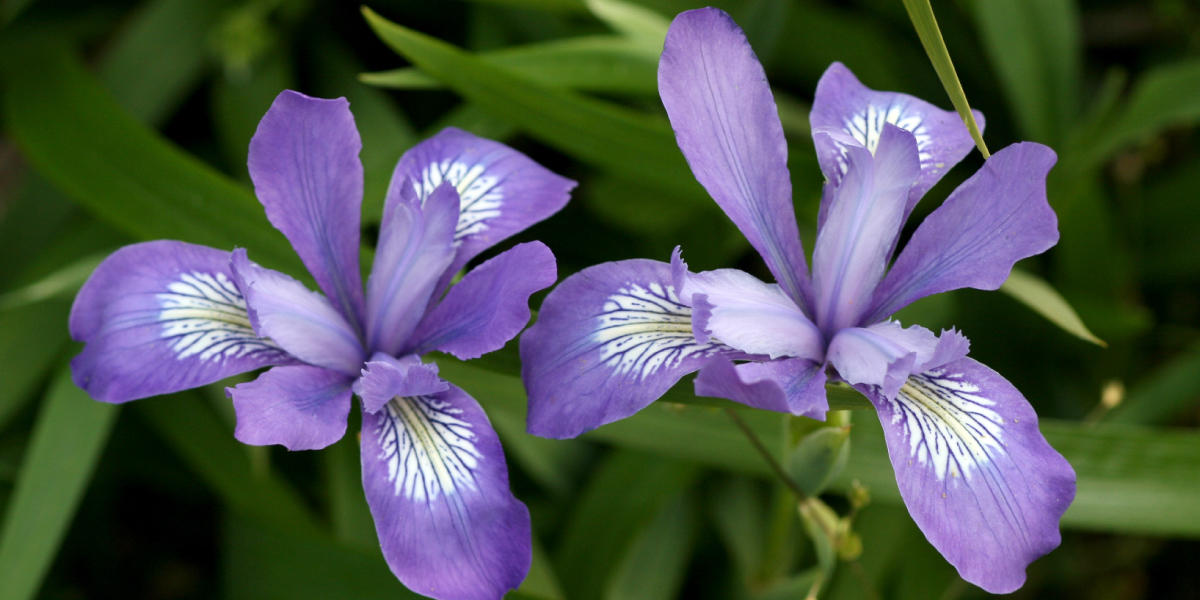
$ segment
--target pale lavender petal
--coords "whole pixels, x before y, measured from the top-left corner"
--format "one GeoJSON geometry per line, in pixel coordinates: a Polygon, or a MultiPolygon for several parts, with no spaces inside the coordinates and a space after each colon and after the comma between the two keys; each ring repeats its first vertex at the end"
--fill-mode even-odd
{"type": "Polygon", "coordinates": [[[829,344],[827,357],[842,379],[853,385],[877,385],[885,398],[893,398],[910,374],[924,372],[965,356],[969,349],[969,343],[965,337],[953,330],[945,332],[939,337],[927,329],[916,325],[905,328],[893,321],[874,324],[864,328],[847,328],[838,332],[829,344]]]}
{"type": "Polygon", "coordinates": [[[423,316],[439,280],[447,270],[454,256],[453,240],[455,223],[458,217],[459,199],[454,187],[448,183],[439,186],[422,205],[411,188],[400,187],[401,199],[386,205],[376,255],[367,284],[367,326],[368,348],[396,356],[407,346],[411,335],[423,316]]]}
{"type": "Polygon", "coordinates": [[[1024,583],[1026,566],[1060,544],[1059,520],[1075,496],[1075,474],[1065,459],[1049,445],[1038,429],[1036,413],[1018,390],[991,369],[967,357],[909,379],[892,401],[860,386],[877,408],[902,497],[912,517],[934,547],[953,565],[964,579],[992,593],[1011,593],[1024,583]]]}
{"type": "Polygon", "coordinates": [[[250,261],[244,249],[236,249],[231,262],[234,280],[245,295],[251,323],[258,334],[273,341],[293,356],[308,364],[333,370],[351,377],[357,376],[365,356],[359,339],[353,327],[340,312],[323,296],[306,288],[302,283],[282,273],[264,268],[250,261]]]}
{"type": "Polygon", "coordinates": [[[287,237],[323,291],[357,330],[363,317],[363,293],[359,265],[360,217],[363,188],[363,169],[358,156],[361,143],[348,102],[343,98],[331,100],[314,98],[289,90],[280,93],[260,123],[249,147],[248,167],[258,197],[271,223],[287,237]]]}
{"type": "Polygon", "coordinates": [[[552,215],[565,205],[576,182],[554,174],[523,154],[503,144],[454,128],[448,128],[406,152],[396,166],[388,194],[388,203],[399,201],[402,187],[411,186],[423,201],[443,182],[450,182],[457,190],[462,204],[454,234],[457,253],[448,271],[456,272],[472,258],[498,242],[552,215]]]}
{"type": "Polygon", "coordinates": [[[682,262],[677,255],[673,257],[675,273],[673,278],[679,282],[680,296],[684,303],[693,305],[693,333],[698,341],[705,342],[712,339],[748,354],[765,355],[771,358],[798,357],[819,361],[823,359],[823,339],[816,327],[778,285],[765,283],[742,271],[734,269],[721,269],[697,273],[687,272],[684,264],[682,278],[678,274],[682,262]]]}
{"type": "Polygon", "coordinates": [[[550,293],[542,305],[536,323],[521,335],[520,348],[523,380],[529,395],[528,432],[544,437],[567,438],[632,415],[658,398],[683,376],[694,371],[715,356],[740,354],[721,344],[697,342],[692,333],[692,309],[681,301],[672,282],[671,266],[665,262],[637,259],[594,265],[567,278],[550,293]]]}
{"type": "Polygon", "coordinates": [[[353,391],[362,399],[364,412],[374,413],[380,410],[388,401],[397,396],[416,396],[434,394],[448,390],[450,385],[438,376],[438,366],[433,363],[423,363],[417,355],[407,355],[398,359],[384,353],[375,353],[365,365],[361,376],[354,382],[353,391]]]}
{"type": "Polygon", "coordinates": [[[441,302],[427,314],[415,331],[411,346],[417,354],[435,350],[449,353],[463,360],[475,358],[502,347],[525,327],[531,317],[528,302],[530,295],[553,284],[556,278],[556,264],[553,254],[544,244],[535,241],[517,245],[471,270],[459,283],[452,287],[441,302]]]}
{"type": "Polygon", "coordinates": [[[1053,246],[1058,240],[1057,219],[1046,198],[1046,176],[1056,160],[1055,153],[1046,146],[1027,142],[1006,147],[989,158],[983,167],[950,195],[945,202],[925,219],[901,252],[891,270],[876,290],[867,321],[883,319],[921,297],[959,288],[996,289],[1006,280],[1014,263],[1023,258],[1038,254],[1053,246]]]}
{"type": "Polygon", "coordinates": [[[255,380],[226,389],[226,395],[232,399],[237,418],[235,438],[246,444],[261,446],[279,444],[292,451],[322,449],[338,441],[345,433],[351,402],[350,378],[343,374],[318,367],[299,365],[275,367],[262,374],[255,380]]]}
{"type": "Polygon", "coordinates": [[[828,409],[825,387],[826,378],[823,363],[794,358],[781,360],[743,363],[736,365],[731,361],[722,359],[713,360],[701,369],[695,380],[695,392],[697,396],[725,398],[757,408],[782,412],[823,420],[828,409]]]}
{"type": "Polygon", "coordinates": [[[260,367],[294,362],[278,345],[256,334],[249,319],[244,298],[236,286],[229,266],[230,252],[174,241],[154,241],[125,246],[111,255],[98,266],[76,296],[68,324],[72,338],[87,345],[70,363],[74,382],[97,400],[116,403],[193,388],[260,367]]]}
{"type": "Polygon", "coordinates": [[[740,28],[726,13],[713,7],[683,12],[674,19],[668,31],[658,71],[659,92],[682,151],[695,176],[763,258],[772,273],[793,300],[802,305],[807,301],[807,269],[795,218],[787,162],[787,147],[774,101],[762,68],[740,28]]]}
{"type": "MultiPolygon", "coordinates": [[[[956,112],[943,110],[917,98],[901,93],[874,91],[862,85],[844,64],[834,62],[826,71],[818,83],[810,118],[819,163],[828,181],[839,185],[848,167],[846,148],[853,145],[863,146],[874,153],[885,122],[910,131],[915,138],[920,160],[920,176],[910,191],[905,213],[905,218],[916,203],[941,177],[970,152],[974,144],[966,127],[956,112]]],[[[981,132],[984,125],[983,114],[973,111],[981,132]]],[[[822,215],[827,210],[822,205],[822,215]]]]}
{"type": "Polygon", "coordinates": [[[828,217],[819,230],[813,256],[813,291],[816,322],[827,337],[840,329],[859,325],[861,316],[869,307],[871,294],[883,275],[893,243],[900,231],[908,191],[918,174],[917,149],[911,133],[885,123],[874,154],[861,147],[848,147],[846,151],[850,165],[846,175],[834,191],[828,217]]]}
{"type": "Polygon", "coordinates": [[[487,418],[475,400],[453,385],[447,392],[425,396],[396,398],[375,414],[364,414],[361,451],[364,489],[385,558],[393,573],[411,590],[443,600],[496,600],[521,583],[531,564],[531,530],[528,510],[511,492],[501,445],[487,418]]]}

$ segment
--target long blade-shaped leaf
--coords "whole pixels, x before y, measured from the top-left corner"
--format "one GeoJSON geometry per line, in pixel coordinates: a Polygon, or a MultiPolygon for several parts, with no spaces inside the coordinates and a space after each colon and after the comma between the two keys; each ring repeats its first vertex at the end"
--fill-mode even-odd
{"type": "Polygon", "coordinates": [[[1020,270],[1013,270],[1000,289],[1007,294],[1016,299],[1064,330],[1079,338],[1103,347],[1108,345],[1090,331],[1072,307],[1055,289],[1042,279],[1020,270]]]}
{"type": "MultiPolygon", "coordinates": [[[[691,199],[702,198],[664,118],[655,118],[567,91],[543,86],[512,71],[489,63],[476,56],[438,40],[390,22],[368,9],[363,10],[369,24],[383,41],[418,67],[483,108],[512,121],[538,139],[581,160],[612,170],[627,177],[652,183],[691,199]]],[[[711,202],[697,202],[712,207],[711,202]]]]}
{"type": "Polygon", "coordinates": [[[174,238],[226,249],[239,245],[249,247],[258,260],[299,272],[299,262],[283,238],[273,231],[250,191],[226,178],[202,162],[177,148],[127,114],[66,49],[56,45],[39,45],[3,58],[4,108],[9,132],[38,172],[105,221],[140,239],[174,238]]]}
{"type": "Polygon", "coordinates": [[[34,596],[55,555],[94,469],[119,410],[117,406],[94,402],[71,381],[69,372],[65,367],[58,374],[47,394],[18,476],[13,496],[8,505],[0,535],[0,579],[4,600],[23,600],[34,596]]]}

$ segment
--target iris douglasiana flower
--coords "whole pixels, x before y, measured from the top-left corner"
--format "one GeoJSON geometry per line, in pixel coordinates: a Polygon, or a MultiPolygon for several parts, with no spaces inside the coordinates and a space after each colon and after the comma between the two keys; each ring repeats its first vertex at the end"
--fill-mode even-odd
{"type": "Polygon", "coordinates": [[[902,226],[918,201],[973,145],[959,117],[908,95],[867,90],[843,65],[833,64],[819,82],[810,118],[818,161],[826,178],[810,275],[794,215],[783,132],[764,72],[740,29],[725,12],[710,8],[681,13],[670,26],[659,67],[659,90],[680,147],[697,179],[762,257],[777,283],[769,284],[734,268],[690,273],[677,250],[671,261],[629,260],[596,265],[567,278],[545,299],[536,324],[522,336],[520,348],[529,401],[528,430],[538,435],[563,439],[633,414],[659,397],[683,376],[696,370],[695,394],[730,399],[753,407],[822,418],[828,409],[824,387],[828,380],[847,382],[871,400],[880,419],[903,501],[928,539],[966,579],[991,592],[1011,592],[1023,583],[1027,564],[1060,544],[1058,521],[1075,495],[1074,471],[1039,433],[1035,411],[1017,389],[998,374],[967,356],[969,341],[956,330],[935,333],[916,325],[905,327],[889,317],[921,297],[959,288],[996,289],[1017,260],[1045,251],[1057,242],[1057,219],[1046,200],[1045,179],[1057,157],[1047,146],[1019,142],[996,153],[923,221],[892,262],[902,226]]]}
{"type": "Polygon", "coordinates": [[[344,436],[354,393],[361,398],[363,414],[361,449],[363,484],[385,558],[396,576],[414,591],[444,599],[498,598],[523,580],[531,561],[529,512],[511,493],[501,444],[479,404],[461,389],[439,378],[436,366],[419,357],[435,349],[467,360],[500,348],[526,325],[529,294],[552,285],[556,277],[555,257],[540,241],[520,244],[477,266],[447,291],[452,276],[481,251],[561,209],[575,184],[503,145],[450,128],[411,149],[400,159],[388,190],[377,249],[364,294],[359,264],[363,170],[358,154],[362,145],[346,99],[322,100],[286,90],[276,98],[251,141],[248,164],[257,195],[271,223],[286,236],[325,295],[317,294],[295,279],[251,262],[243,248],[230,252],[178,241],[154,241],[124,247],[103,261],[79,292],[70,315],[70,334],[87,345],[72,363],[73,379],[96,400],[117,403],[187,389],[270,365],[256,380],[227,389],[237,414],[236,439],[254,445],[280,444],[292,450],[324,448],[344,436]]]}

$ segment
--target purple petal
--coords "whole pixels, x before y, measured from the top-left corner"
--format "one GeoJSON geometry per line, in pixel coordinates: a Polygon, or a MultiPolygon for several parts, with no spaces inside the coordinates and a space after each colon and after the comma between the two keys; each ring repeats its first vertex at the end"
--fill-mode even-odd
{"type": "Polygon", "coordinates": [[[782,412],[824,420],[828,407],[825,391],[826,377],[822,363],[801,359],[792,359],[758,362],[751,362],[735,365],[729,360],[718,359],[712,361],[701,369],[695,380],[695,395],[700,396],[726,398],[757,408],[782,412]]]}
{"type": "Polygon", "coordinates": [[[1055,153],[1044,145],[1026,142],[1008,146],[990,157],[982,168],[952,193],[942,205],[930,214],[915,232],[876,291],[867,320],[880,320],[922,297],[959,288],[996,289],[1004,282],[1016,261],[1045,251],[1058,241],[1057,218],[1046,199],[1046,176],[1056,160],[1055,153]]]}
{"type": "Polygon", "coordinates": [[[658,72],[659,91],[680,147],[698,181],[757,250],[789,296],[802,305],[807,301],[807,269],[794,214],[787,162],[787,146],[772,95],[761,66],[741,30],[727,14],[713,7],[683,12],[674,19],[667,34],[658,72]]]}
{"type": "Polygon", "coordinates": [[[521,336],[520,347],[523,380],[529,395],[528,432],[544,437],[567,438],[636,413],[662,395],[685,374],[695,371],[714,356],[739,354],[716,342],[699,343],[692,334],[692,309],[680,300],[672,283],[671,265],[663,262],[639,259],[594,265],[567,278],[550,293],[542,305],[537,322],[521,336]]]}
{"type": "Polygon", "coordinates": [[[883,275],[894,242],[900,231],[908,191],[918,174],[917,149],[911,133],[885,123],[874,154],[861,147],[848,147],[846,151],[850,165],[846,175],[833,193],[828,217],[819,230],[813,256],[813,288],[816,320],[827,337],[842,328],[860,325],[860,316],[868,308],[871,294],[883,275]]]}
{"type": "Polygon", "coordinates": [[[338,310],[323,296],[306,288],[303,284],[282,273],[261,267],[248,260],[245,249],[235,249],[231,263],[235,281],[246,297],[250,319],[255,331],[264,337],[269,338],[293,356],[309,364],[330,369],[351,377],[356,376],[365,357],[358,337],[352,326],[338,310]]]}
{"type": "Polygon", "coordinates": [[[442,182],[449,181],[456,189],[462,201],[454,235],[457,253],[448,271],[456,272],[472,258],[502,240],[550,216],[565,206],[575,182],[552,173],[523,154],[504,145],[455,128],[448,128],[406,152],[396,166],[388,194],[388,203],[399,201],[402,186],[412,186],[421,200],[425,200],[442,182]]]}
{"type": "Polygon", "coordinates": [[[967,357],[934,370],[911,377],[892,401],[861,387],[877,408],[902,497],[912,517],[934,547],[954,565],[964,579],[992,593],[1009,593],[1023,585],[1026,565],[1060,544],[1059,520],[1075,496],[1075,474],[1065,459],[1048,444],[1038,430],[1036,414],[1017,389],[991,369],[967,357]]]}
{"type": "Polygon", "coordinates": [[[447,270],[454,256],[453,235],[459,209],[459,196],[449,183],[436,188],[423,205],[410,187],[401,186],[402,199],[386,205],[376,255],[367,284],[367,324],[368,346],[373,350],[396,356],[407,346],[412,333],[424,315],[439,280],[447,270]]]}
{"type": "Polygon", "coordinates": [[[450,385],[438,377],[438,368],[436,364],[421,362],[420,358],[414,355],[408,355],[398,359],[382,353],[376,353],[364,366],[361,377],[354,383],[353,390],[363,401],[365,413],[376,413],[389,401],[396,396],[414,396],[434,394],[448,390],[450,385]]]}
{"type": "Polygon", "coordinates": [[[943,332],[940,338],[927,329],[916,325],[905,328],[893,321],[874,324],[864,328],[848,328],[840,330],[830,342],[827,357],[843,380],[853,385],[870,385],[879,386],[884,397],[893,399],[910,374],[924,372],[965,356],[969,348],[969,341],[956,331],[943,332]]]}
{"type": "Polygon", "coordinates": [[[271,223],[287,237],[325,294],[357,329],[362,321],[363,309],[362,281],[359,266],[360,215],[363,189],[363,169],[358,156],[361,143],[348,102],[343,98],[332,100],[313,98],[288,90],[279,94],[260,123],[250,143],[248,167],[258,197],[271,223]]]}
{"type": "Polygon", "coordinates": [[[456,285],[451,288],[443,300],[427,314],[414,333],[412,345],[418,354],[439,349],[466,361],[500,348],[524,328],[530,319],[529,295],[553,284],[556,278],[555,258],[549,249],[540,242],[530,242],[518,245],[473,269],[456,285]]]}
{"type": "Polygon", "coordinates": [[[528,510],[511,494],[502,448],[487,418],[474,399],[454,386],[445,392],[429,396],[397,398],[376,413],[363,416],[362,455],[363,485],[386,561],[395,575],[411,590],[443,600],[495,600],[521,583],[531,564],[531,530],[528,510]]]}
{"type": "Polygon", "coordinates": [[[244,299],[235,284],[229,266],[230,252],[174,241],[154,241],[127,246],[113,253],[99,265],[78,293],[70,314],[69,327],[72,338],[87,345],[71,362],[74,382],[97,400],[116,403],[193,388],[264,366],[287,363],[293,360],[273,342],[259,337],[251,326],[244,299]]]}
{"type": "Polygon", "coordinates": [[[748,354],[765,355],[771,358],[798,357],[819,361],[823,359],[823,340],[816,327],[778,285],[765,283],[742,271],[734,269],[721,269],[694,274],[686,272],[685,265],[680,295],[684,302],[693,304],[693,332],[698,341],[704,342],[710,338],[748,354]]]}
{"type": "Polygon", "coordinates": [[[351,402],[350,378],[342,374],[319,367],[301,365],[276,367],[262,374],[256,380],[225,389],[231,399],[238,419],[234,437],[245,444],[262,445],[280,444],[292,451],[322,449],[338,441],[345,433],[351,402]]]}
{"type": "MultiPolygon", "coordinates": [[[[911,190],[904,213],[906,217],[918,200],[973,148],[974,144],[966,127],[956,112],[942,110],[933,105],[906,94],[875,91],[864,87],[845,65],[835,62],[826,71],[818,83],[810,119],[819,162],[827,180],[835,185],[839,184],[848,167],[846,148],[856,144],[874,152],[886,122],[911,132],[916,140],[920,161],[920,176],[911,190]]],[[[975,110],[974,115],[982,133],[984,122],[982,114],[975,110]]]]}

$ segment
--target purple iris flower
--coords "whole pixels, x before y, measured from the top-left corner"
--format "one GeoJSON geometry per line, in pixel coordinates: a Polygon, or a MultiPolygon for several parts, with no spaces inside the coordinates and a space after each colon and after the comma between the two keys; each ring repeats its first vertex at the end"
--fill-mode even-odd
{"type": "Polygon", "coordinates": [[[116,403],[188,389],[261,367],[273,367],[255,380],[226,389],[237,413],[236,439],[252,445],[280,444],[291,450],[322,449],[344,436],[353,393],[361,397],[363,413],[361,449],[363,485],[386,561],[397,577],[414,591],[442,599],[496,599],[522,582],[531,562],[529,513],[510,491],[502,448],[481,406],[463,390],[439,378],[436,366],[419,358],[434,349],[466,360],[500,348],[520,331],[529,319],[528,296],[556,281],[556,263],[549,249],[538,241],[518,245],[477,266],[446,291],[452,276],[481,251],[563,208],[574,184],[504,145],[450,128],[409,150],[397,163],[387,195],[377,249],[364,294],[359,263],[363,169],[358,156],[362,144],[346,99],[320,100],[287,90],[277,97],[250,143],[248,166],[257,194],[271,223],[287,237],[325,295],[312,292],[296,279],[250,262],[244,248],[231,252],[175,241],[154,241],[124,247],[103,261],[79,292],[70,315],[70,334],[87,345],[71,364],[75,382],[97,400],[116,403]]]}
{"type": "Polygon", "coordinates": [[[819,82],[810,118],[818,159],[826,178],[810,275],[795,221],[782,127],[764,72],[741,31],[726,13],[710,8],[680,13],[669,29],[659,67],[659,90],[680,147],[698,180],[759,253],[778,283],[765,283],[737,269],[690,273],[677,250],[670,263],[632,259],[593,266],[566,279],[545,299],[537,323],[521,337],[523,377],[529,392],[529,432],[562,439],[628,416],[648,405],[685,375],[696,370],[695,394],[726,398],[755,407],[822,419],[827,410],[826,379],[848,382],[872,402],[882,423],[901,494],[919,528],[965,579],[993,592],[1010,592],[1023,584],[1027,564],[1060,544],[1059,519],[1074,497],[1075,472],[1040,434],[1034,409],[1007,380],[967,356],[968,340],[955,330],[934,333],[919,326],[904,327],[888,317],[920,297],[963,287],[996,289],[1017,260],[1045,251],[1058,240],[1056,217],[1046,201],[1045,179],[1056,158],[1050,149],[1035,143],[1018,143],[999,151],[928,216],[892,262],[901,227],[917,202],[973,145],[959,117],[908,95],[869,90],[839,63],[831,66],[819,82]]]}

